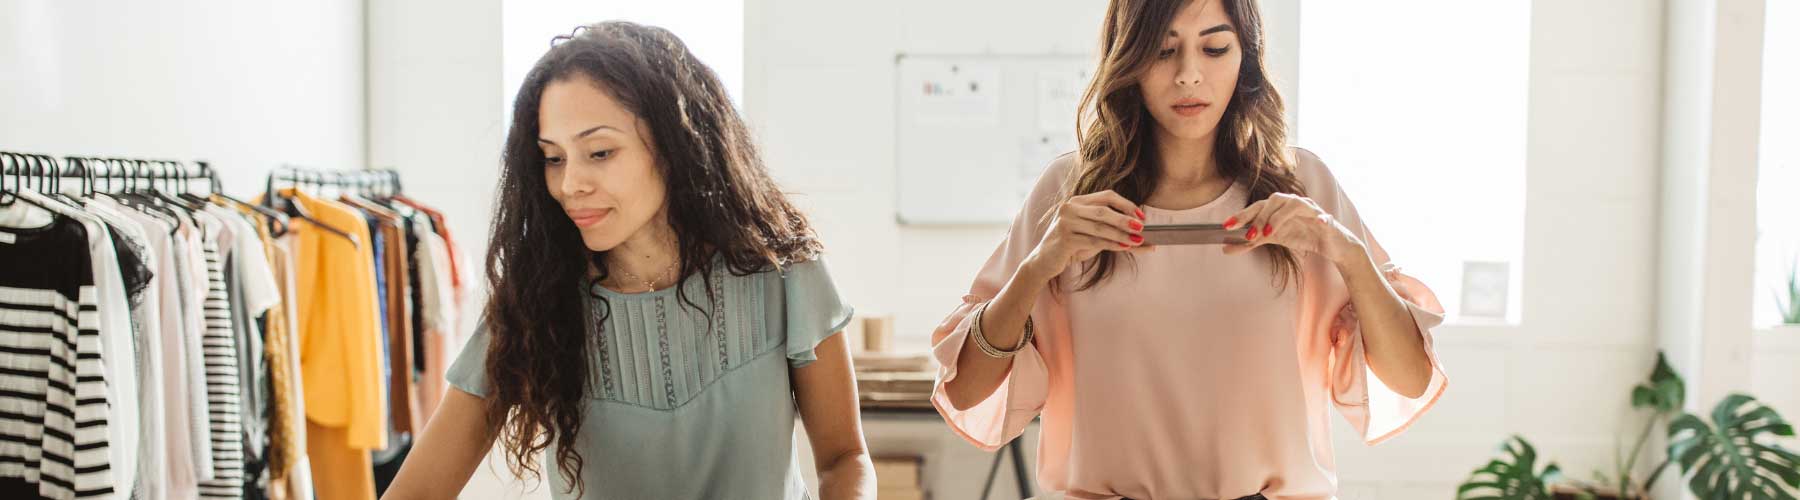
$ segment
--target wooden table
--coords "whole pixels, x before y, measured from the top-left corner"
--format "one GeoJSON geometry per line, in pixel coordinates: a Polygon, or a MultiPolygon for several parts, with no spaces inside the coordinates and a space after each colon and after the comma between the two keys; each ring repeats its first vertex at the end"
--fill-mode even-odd
{"type": "MultiPolygon", "coordinates": [[[[887,418],[891,417],[908,418],[941,418],[936,409],[930,402],[931,388],[936,373],[916,372],[857,373],[861,408],[864,417],[887,418]]],[[[1022,439],[1015,438],[1006,444],[1004,449],[994,454],[982,491],[981,499],[986,500],[997,477],[1000,466],[1007,456],[1012,456],[1012,468],[1017,487],[1023,498],[1033,497],[1030,475],[1025,461],[1022,439]]]]}

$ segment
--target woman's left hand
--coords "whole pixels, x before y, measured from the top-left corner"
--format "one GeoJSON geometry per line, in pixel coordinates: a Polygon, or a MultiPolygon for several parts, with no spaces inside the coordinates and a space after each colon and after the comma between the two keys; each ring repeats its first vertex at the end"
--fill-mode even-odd
{"type": "Polygon", "coordinates": [[[1362,254],[1364,247],[1360,238],[1321,208],[1310,198],[1284,193],[1276,193],[1265,199],[1251,204],[1225,221],[1226,229],[1247,228],[1244,236],[1248,243],[1225,245],[1224,252],[1229,255],[1241,254],[1264,245],[1279,245],[1296,251],[1320,254],[1335,264],[1340,264],[1362,254]]]}

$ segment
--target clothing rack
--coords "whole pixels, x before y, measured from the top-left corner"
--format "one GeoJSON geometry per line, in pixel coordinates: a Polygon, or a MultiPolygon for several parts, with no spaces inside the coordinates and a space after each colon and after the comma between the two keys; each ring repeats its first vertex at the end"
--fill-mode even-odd
{"type": "Polygon", "coordinates": [[[43,154],[0,151],[0,192],[22,188],[51,193],[61,192],[66,179],[74,179],[81,193],[88,194],[97,192],[114,193],[147,190],[187,193],[195,193],[196,184],[205,191],[196,194],[222,193],[217,172],[205,161],[184,162],[175,160],[84,156],[71,155],[60,158],[43,154]]]}
{"type": "Polygon", "coordinates": [[[284,165],[268,175],[266,190],[272,193],[281,182],[288,186],[303,187],[311,187],[316,189],[331,188],[352,190],[362,194],[374,196],[391,196],[402,192],[402,188],[399,173],[391,169],[367,169],[339,170],[317,169],[292,165],[284,165]]]}
{"type": "Polygon", "coordinates": [[[29,466],[0,471],[0,498],[76,497],[78,492],[149,498],[376,498],[410,449],[409,440],[441,401],[447,369],[461,342],[454,333],[463,285],[444,214],[401,193],[399,174],[392,170],[323,170],[284,165],[267,174],[267,191],[241,201],[222,192],[218,170],[207,162],[0,151],[0,292],[0,317],[0,349],[18,349],[51,334],[68,346],[39,356],[0,356],[14,399],[44,394],[39,413],[0,412],[0,434],[15,436],[38,429],[50,439],[0,450],[0,461],[29,466]],[[320,396],[354,409],[353,419],[334,426],[337,437],[309,436],[303,402],[320,396]],[[82,453],[48,462],[66,467],[43,467],[41,458],[72,449],[82,453]],[[81,410],[84,420],[44,418],[52,407],[59,415],[81,410]],[[330,369],[308,372],[307,364],[335,361],[330,369]],[[49,299],[67,305],[67,311],[37,306],[49,299]],[[328,382],[301,384],[306,377],[324,377],[328,382]]]}
{"type": "MultiPolygon", "coordinates": [[[[351,240],[353,244],[362,244],[353,235],[324,223],[297,209],[279,211],[275,209],[276,196],[266,196],[263,204],[247,203],[224,194],[217,171],[206,161],[185,162],[174,160],[69,155],[61,158],[43,154],[0,151],[0,205],[10,204],[14,199],[9,190],[27,188],[47,194],[64,193],[64,179],[74,179],[79,184],[78,195],[158,192],[196,198],[214,196],[252,209],[270,220],[276,234],[286,234],[290,218],[306,221],[326,232],[351,240]]],[[[270,195],[276,178],[292,179],[297,185],[314,186],[355,187],[364,194],[380,188],[388,196],[399,192],[398,174],[391,171],[372,171],[368,173],[307,171],[291,167],[284,167],[270,177],[270,195]]]]}

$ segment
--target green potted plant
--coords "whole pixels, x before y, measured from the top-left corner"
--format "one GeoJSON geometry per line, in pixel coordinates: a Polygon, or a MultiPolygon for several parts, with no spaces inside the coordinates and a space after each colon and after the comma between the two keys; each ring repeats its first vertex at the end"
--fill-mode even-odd
{"type": "Polygon", "coordinates": [[[1529,472],[1537,459],[1535,450],[1521,436],[1508,439],[1506,455],[1477,470],[1458,488],[1457,500],[1642,499],[1662,473],[1674,466],[1679,467],[1681,477],[1688,478],[1687,489],[1702,499],[1800,500],[1800,456],[1773,442],[1775,438],[1795,436],[1793,427],[1772,409],[1747,395],[1731,394],[1718,403],[1711,413],[1711,423],[1680,410],[1685,400],[1685,384],[1659,352],[1658,361],[1648,381],[1633,388],[1632,406],[1652,412],[1629,455],[1615,459],[1614,481],[1600,473],[1599,480],[1608,486],[1565,480],[1553,463],[1542,473],[1529,472]],[[1646,480],[1638,485],[1631,476],[1652,431],[1665,421],[1669,443],[1667,458],[1652,468],[1646,480]]]}
{"type": "Polygon", "coordinates": [[[1472,473],[1469,479],[1458,487],[1457,500],[1552,500],[1551,486],[1561,480],[1560,468],[1554,463],[1549,463],[1541,470],[1536,467],[1537,454],[1535,448],[1521,436],[1513,435],[1500,446],[1503,456],[1492,460],[1472,473]]]}
{"type": "Polygon", "coordinates": [[[1790,265],[1785,290],[1778,286],[1774,293],[1775,303],[1783,325],[1800,325],[1800,256],[1797,256],[1790,265]]]}

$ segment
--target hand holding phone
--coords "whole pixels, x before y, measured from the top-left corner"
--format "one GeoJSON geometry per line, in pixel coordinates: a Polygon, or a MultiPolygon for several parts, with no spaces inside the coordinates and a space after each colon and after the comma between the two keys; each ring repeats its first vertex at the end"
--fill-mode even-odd
{"type": "Polygon", "coordinates": [[[1145,226],[1142,233],[1146,245],[1236,244],[1248,243],[1242,231],[1225,229],[1222,224],[1160,224],[1145,226]]]}

